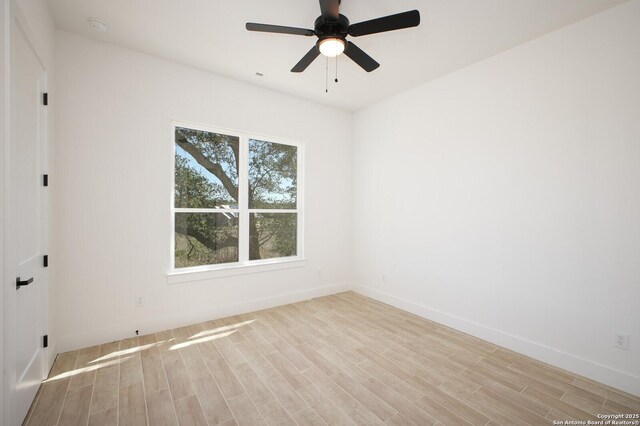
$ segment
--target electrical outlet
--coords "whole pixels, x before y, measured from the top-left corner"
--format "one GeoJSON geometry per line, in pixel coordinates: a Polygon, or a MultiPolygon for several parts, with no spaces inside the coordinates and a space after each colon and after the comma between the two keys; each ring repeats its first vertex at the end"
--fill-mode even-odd
{"type": "Polygon", "coordinates": [[[144,288],[134,288],[134,305],[137,309],[137,307],[141,307],[145,305],[146,300],[144,288]]]}
{"type": "Polygon", "coordinates": [[[615,335],[614,346],[624,350],[628,350],[629,348],[629,334],[620,332],[615,332],[614,337],[615,335]]]}
{"type": "Polygon", "coordinates": [[[143,296],[141,295],[137,295],[135,298],[135,306],[138,307],[144,306],[145,301],[143,296]]]}
{"type": "Polygon", "coordinates": [[[323,276],[322,270],[317,270],[317,273],[316,274],[317,278],[322,278],[323,276]]]}

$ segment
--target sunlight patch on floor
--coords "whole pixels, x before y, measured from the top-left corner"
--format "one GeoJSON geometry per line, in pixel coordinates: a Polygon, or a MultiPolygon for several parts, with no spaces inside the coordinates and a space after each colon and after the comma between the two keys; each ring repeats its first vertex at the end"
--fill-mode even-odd
{"type": "Polygon", "coordinates": [[[120,358],[115,360],[109,361],[102,363],[76,369],[51,377],[43,381],[43,383],[46,383],[71,377],[82,373],[89,372],[116,365],[123,361],[134,357],[129,355],[128,357],[120,358]]]}
{"type": "Polygon", "coordinates": [[[173,345],[168,349],[172,350],[176,350],[180,349],[196,344],[214,340],[221,338],[226,337],[236,332],[238,330],[233,330],[226,332],[217,334],[217,335],[205,337],[173,345]]]}
{"type": "Polygon", "coordinates": [[[209,330],[202,331],[191,336],[190,339],[198,338],[209,335],[218,333],[223,331],[236,329],[252,323],[256,320],[254,319],[238,323],[209,330]]]}
{"type": "Polygon", "coordinates": [[[89,362],[92,363],[104,361],[109,359],[126,355],[132,354],[158,346],[166,342],[166,341],[159,342],[138,346],[132,348],[121,350],[115,351],[91,361],[89,362]]]}

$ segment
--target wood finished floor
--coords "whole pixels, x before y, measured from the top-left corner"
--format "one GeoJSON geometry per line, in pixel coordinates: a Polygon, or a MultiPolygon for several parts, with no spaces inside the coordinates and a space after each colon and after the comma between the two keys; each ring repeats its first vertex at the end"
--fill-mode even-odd
{"type": "Polygon", "coordinates": [[[428,425],[544,425],[556,420],[595,420],[597,414],[640,413],[640,398],[572,374],[356,294],[348,292],[271,309],[226,318],[60,354],[46,382],[41,387],[25,423],[31,425],[276,425],[345,425],[349,424],[428,425]]]}

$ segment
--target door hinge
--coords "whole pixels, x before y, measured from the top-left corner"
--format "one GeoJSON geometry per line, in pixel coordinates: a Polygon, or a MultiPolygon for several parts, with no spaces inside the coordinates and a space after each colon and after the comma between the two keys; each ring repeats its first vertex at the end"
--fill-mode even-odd
{"type": "Polygon", "coordinates": [[[43,348],[47,348],[48,346],[48,335],[44,335],[43,338],[43,348]]]}
{"type": "Polygon", "coordinates": [[[48,255],[44,255],[43,258],[43,267],[48,267],[48,255]]]}
{"type": "Polygon", "coordinates": [[[48,174],[44,174],[43,177],[43,185],[44,187],[48,187],[49,183],[48,174]]]}
{"type": "Polygon", "coordinates": [[[43,105],[46,106],[48,105],[48,93],[44,92],[46,93],[43,93],[43,105]]]}

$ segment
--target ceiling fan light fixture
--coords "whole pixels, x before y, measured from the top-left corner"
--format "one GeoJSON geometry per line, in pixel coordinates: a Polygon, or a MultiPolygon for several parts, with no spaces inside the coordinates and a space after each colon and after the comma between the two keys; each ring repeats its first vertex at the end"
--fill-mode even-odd
{"type": "Polygon", "coordinates": [[[414,10],[381,17],[353,24],[339,11],[341,0],[319,0],[321,15],[315,20],[313,29],[259,23],[247,22],[245,28],[249,31],[296,35],[310,37],[314,36],[319,39],[315,44],[298,62],[290,71],[294,73],[302,73],[320,55],[330,58],[338,56],[343,53],[354,62],[367,72],[372,72],[381,65],[351,41],[346,41],[347,36],[357,37],[414,27],[420,25],[420,14],[418,10],[414,10]]]}
{"type": "Polygon", "coordinates": [[[334,37],[321,40],[318,45],[321,54],[328,57],[334,57],[338,56],[344,52],[346,45],[344,40],[340,38],[332,38],[334,37]]]}

